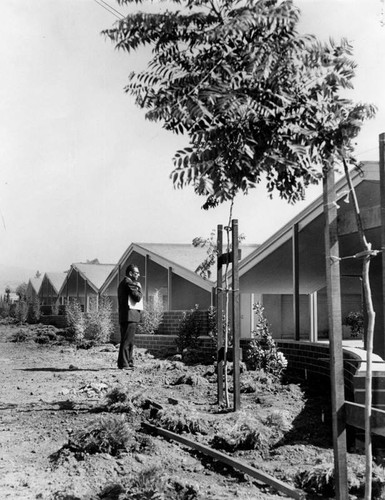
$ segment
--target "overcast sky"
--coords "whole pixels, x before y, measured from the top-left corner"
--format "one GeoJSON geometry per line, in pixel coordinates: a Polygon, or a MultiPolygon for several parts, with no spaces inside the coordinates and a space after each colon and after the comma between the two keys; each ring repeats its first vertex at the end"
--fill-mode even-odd
{"type": "MultiPolygon", "coordinates": [[[[143,113],[123,91],[129,72],[143,62],[143,55],[131,57],[114,50],[113,45],[99,33],[112,25],[117,19],[93,0],[0,0],[0,15],[0,263],[45,271],[66,270],[71,263],[96,258],[105,263],[116,263],[131,242],[191,242],[195,236],[209,236],[211,229],[228,221],[229,205],[207,212],[200,209],[204,199],[196,196],[192,189],[174,190],[169,177],[174,152],[188,141],[164,131],[159,124],[145,122],[143,113]]],[[[357,142],[358,157],[362,160],[378,160],[378,135],[385,130],[385,27],[381,26],[382,0],[304,0],[297,2],[302,11],[301,32],[313,33],[324,39],[345,37],[353,42],[358,69],[352,99],[375,103],[379,109],[376,119],[366,124],[357,142]]],[[[240,232],[246,234],[246,243],[262,243],[322,191],[319,187],[310,191],[306,202],[293,207],[280,200],[270,201],[262,187],[236,200],[233,215],[239,222],[240,232]]],[[[114,0],[107,0],[111,6],[123,11],[114,0]]]]}

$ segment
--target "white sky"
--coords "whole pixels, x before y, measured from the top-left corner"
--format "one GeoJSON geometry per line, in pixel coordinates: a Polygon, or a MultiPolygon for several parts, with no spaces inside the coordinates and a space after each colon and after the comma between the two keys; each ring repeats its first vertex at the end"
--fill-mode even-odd
{"type": "MultiPolygon", "coordinates": [[[[112,26],[116,19],[93,0],[0,0],[0,264],[50,271],[67,269],[71,263],[97,257],[101,262],[115,263],[131,242],[191,242],[195,236],[208,236],[213,228],[228,221],[229,205],[207,212],[200,209],[205,199],[196,196],[192,189],[174,190],[170,178],[173,153],[189,141],[164,131],[159,124],[145,122],[143,111],[135,107],[132,98],[123,92],[131,67],[143,63],[141,54],[130,58],[124,53],[115,51],[111,42],[100,35],[101,30],[112,26]]],[[[366,124],[357,142],[360,160],[378,160],[378,135],[385,130],[385,27],[380,27],[382,0],[302,0],[297,2],[302,11],[301,31],[315,34],[324,39],[345,37],[353,42],[358,69],[352,99],[375,103],[379,109],[376,119],[366,124]]],[[[246,243],[261,243],[321,192],[320,186],[310,191],[306,202],[293,207],[278,199],[271,201],[262,187],[236,200],[233,217],[239,219],[240,232],[246,234],[246,243]]],[[[107,0],[113,7],[123,11],[114,0],[107,0]]]]}

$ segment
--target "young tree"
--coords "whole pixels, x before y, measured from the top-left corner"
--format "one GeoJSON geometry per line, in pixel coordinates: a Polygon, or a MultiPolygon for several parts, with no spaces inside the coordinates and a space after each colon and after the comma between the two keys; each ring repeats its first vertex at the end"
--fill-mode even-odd
{"type": "MultiPolygon", "coordinates": [[[[192,184],[197,193],[206,197],[204,209],[233,198],[240,191],[246,192],[266,177],[269,192],[278,191],[281,197],[293,202],[304,197],[305,187],[321,179],[323,170],[333,164],[340,155],[334,139],[341,130],[340,121],[357,124],[373,111],[367,106],[356,107],[351,101],[338,97],[340,88],[350,88],[355,66],[351,58],[351,47],[347,41],[320,43],[313,36],[297,34],[299,12],[291,1],[263,0],[205,0],[174,1],[185,8],[179,11],[154,14],[135,13],[118,22],[115,28],[103,32],[120,48],[129,52],[146,45],[152,46],[152,58],[146,70],[131,74],[126,91],[134,96],[138,105],[146,110],[148,120],[162,121],[164,129],[188,134],[190,145],[175,154],[172,178],[176,187],[192,184]]],[[[135,0],[119,0],[119,4],[128,4],[135,0]]]]}
{"type": "MultiPolygon", "coordinates": [[[[126,91],[135,97],[137,104],[144,109],[149,120],[160,121],[165,129],[188,136],[189,144],[175,154],[172,181],[176,187],[193,186],[196,193],[206,198],[203,208],[208,208],[235,197],[238,192],[246,193],[265,178],[270,196],[275,191],[284,199],[294,202],[304,197],[306,187],[312,183],[318,183],[327,172],[342,163],[345,167],[358,165],[354,155],[354,141],[365,119],[374,116],[375,107],[365,104],[357,104],[342,95],[343,91],[352,87],[355,65],[352,59],[352,46],[346,41],[321,43],[315,37],[298,33],[299,11],[290,0],[174,0],[182,9],[154,14],[139,13],[130,15],[118,22],[114,28],[104,32],[119,48],[131,52],[141,46],[152,46],[152,56],[146,70],[131,74],[126,91]]],[[[368,262],[373,254],[362,238],[364,256],[364,277],[368,270],[368,262]]],[[[367,303],[369,315],[369,333],[374,324],[374,312],[367,303]]],[[[139,0],[118,0],[119,4],[143,3],[139,0]]],[[[369,491],[371,473],[367,471],[369,491]]]]}
{"type": "Polygon", "coordinates": [[[16,289],[16,293],[18,296],[20,301],[21,300],[26,300],[27,283],[23,282],[24,283],[19,284],[16,289]]]}

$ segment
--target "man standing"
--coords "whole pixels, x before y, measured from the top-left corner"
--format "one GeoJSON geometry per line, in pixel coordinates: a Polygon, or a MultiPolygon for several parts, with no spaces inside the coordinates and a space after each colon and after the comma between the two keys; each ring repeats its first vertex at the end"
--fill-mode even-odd
{"type": "Polygon", "coordinates": [[[141,311],[143,308],[143,297],[140,283],[138,281],[140,274],[137,266],[130,264],[126,270],[126,276],[123,278],[118,287],[118,297],[119,319],[121,338],[118,359],[118,369],[129,370],[134,368],[133,357],[133,352],[135,336],[138,324],[141,318],[141,311]]]}

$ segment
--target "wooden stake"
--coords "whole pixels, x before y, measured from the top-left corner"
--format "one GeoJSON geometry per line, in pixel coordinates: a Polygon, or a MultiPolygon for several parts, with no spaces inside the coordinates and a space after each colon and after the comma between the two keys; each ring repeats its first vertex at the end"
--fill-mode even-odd
{"type": "Polygon", "coordinates": [[[233,294],[232,307],[233,311],[232,318],[233,342],[233,391],[234,411],[238,411],[240,408],[240,299],[239,280],[238,239],[238,220],[232,220],[232,284],[233,294]]]}
{"type": "MultiPolygon", "coordinates": [[[[218,401],[218,405],[223,405],[223,354],[224,346],[223,339],[223,299],[224,295],[222,290],[223,284],[223,276],[222,265],[219,258],[218,258],[217,263],[217,381],[218,401]]],[[[223,246],[223,225],[217,225],[217,250],[218,256],[222,256],[223,246]]]]}
{"type": "Polygon", "coordinates": [[[325,224],[325,249],[329,326],[331,385],[333,442],[336,497],[339,500],[348,500],[346,449],[346,421],[344,401],[344,376],[342,346],[342,330],[341,307],[339,252],[339,247],[337,231],[337,216],[336,195],[334,177],[334,170],[330,168],[323,180],[323,189],[325,224]]]}

